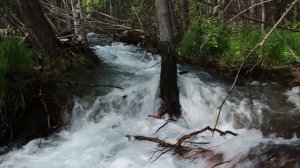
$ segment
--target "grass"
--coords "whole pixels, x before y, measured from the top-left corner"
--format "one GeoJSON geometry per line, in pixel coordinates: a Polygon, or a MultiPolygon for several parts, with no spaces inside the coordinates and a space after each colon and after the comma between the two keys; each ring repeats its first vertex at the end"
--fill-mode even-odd
{"type": "Polygon", "coordinates": [[[31,50],[26,47],[22,42],[21,44],[17,38],[5,37],[0,43],[0,108],[11,102],[14,106],[14,108],[18,108],[21,103],[20,96],[20,92],[25,89],[26,85],[31,81],[28,79],[28,75],[33,65],[33,58],[31,50]]]}

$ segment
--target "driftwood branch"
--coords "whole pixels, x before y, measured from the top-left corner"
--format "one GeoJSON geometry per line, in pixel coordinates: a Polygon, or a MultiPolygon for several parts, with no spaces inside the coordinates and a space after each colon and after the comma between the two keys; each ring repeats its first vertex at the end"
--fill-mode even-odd
{"type": "MultiPolygon", "coordinates": [[[[162,155],[170,151],[173,151],[175,155],[176,154],[184,158],[192,159],[200,157],[208,157],[212,158],[215,157],[219,157],[220,155],[212,150],[203,148],[195,145],[193,142],[187,141],[187,140],[197,135],[206,131],[208,131],[215,132],[213,131],[219,132],[221,136],[225,136],[226,134],[230,134],[234,136],[235,136],[239,135],[231,131],[222,131],[218,129],[207,126],[207,127],[204,128],[198,131],[193,132],[185,135],[178,139],[179,140],[175,143],[171,143],[160,139],[156,137],[136,136],[132,136],[128,135],[125,137],[132,137],[136,140],[143,141],[147,141],[157,143],[159,147],[163,148],[164,152],[157,157],[154,161],[160,157],[162,155]],[[184,142],[188,142],[190,144],[189,146],[185,145],[183,145],[184,142]]],[[[201,143],[196,143],[199,144],[201,143]]],[[[208,143],[203,143],[206,144],[208,143]]]]}

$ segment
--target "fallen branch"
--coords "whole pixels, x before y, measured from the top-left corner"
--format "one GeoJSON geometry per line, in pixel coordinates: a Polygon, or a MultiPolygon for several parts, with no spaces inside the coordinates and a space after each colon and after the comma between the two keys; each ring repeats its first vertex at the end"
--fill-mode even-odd
{"type": "Polygon", "coordinates": [[[203,156],[214,156],[216,153],[214,151],[207,149],[199,147],[195,148],[187,146],[178,145],[178,143],[175,144],[164,141],[158,138],[149,137],[143,136],[133,136],[135,140],[143,141],[147,141],[156,143],[160,146],[159,147],[170,149],[169,151],[173,150],[174,152],[180,156],[183,156],[191,152],[197,153],[197,155],[203,154],[203,156]]]}
{"type": "Polygon", "coordinates": [[[126,137],[130,138],[132,137],[136,140],[143,141],[147,141],[157,143],[159,147],[163,148],[164,152],[157,157],[154,161],[160,157],[162,155],[172,150],[173,150],[175,154],[177,154],[182,157],[190,159],[201,157],[211,157],[211,158],[215,156],[218,157],[221,155],[209,149],[207,149],[197,146],[190,146],[182,145],[184,141],[185,142],[189,142],[189,144],[194,145],[196,145],[195,144],[189,141],[185,141],[187,140],[194,136],[204,132],[207,131],[215,132],[219,132],[221,137],[227,135],[225,134],[230,134],[234,136],[235,136],[239,135],[231,131],[222,131],[218,129],[207,126],[207,127],[204,128],[198,131],[193,132],[183,136],[181,138],[180,137],[176,143],[172,143],[162,140],[158,138],[142,136],[133,136],[127,135],[126,137]],[[185,157],[187,154],[191,154],[189,156],[185,157]]]}
{"type": "Polygon", "coordinates": [[[212,128],[208,126],[198,131],[193,132],[189,134],[183,136],[177,141],[177,145],[180,145],[185,141],[196,135],[197,135],[206,131],[217,132],[221,135],[219,136],[225,136],[226,134],[230,134],[234,136],[235,136],[239,135],[233,132],[228,130],[226,131],[222,131],[216,128],[212,128]]]}

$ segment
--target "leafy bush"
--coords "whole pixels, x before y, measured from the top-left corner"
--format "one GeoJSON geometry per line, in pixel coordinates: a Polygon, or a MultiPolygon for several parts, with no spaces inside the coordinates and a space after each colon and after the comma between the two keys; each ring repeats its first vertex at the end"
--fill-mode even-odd
{"type": "Polygon", "coordinates": [[[30,82],[28,78],[28,74],[33,64],[32,53],[23,43],[19,43],[18,39],[12,38],[6,38],[0,42],[0,107],[5,105],[8,101],[10,103],[14,103],[16,109],[21,103],[20,96],[20,92],[24,89],[26,85],[30,82]]]}
{"type": "MultiPolygon", "coordinates": [[[[284,31],[277,31],[272,34],[266,41],[262,48],[257,49],[251,56],[249,60],[248,59],[245,66],[252,66],[259,61],[266,67],[279,66],[288,65],[292,65],[296,63],[296,60],[292,54],[290,50],[291,48],[295,54],[299,56],[300,51],[300,47],[298,45],[300,42],[300,33],[295,33],[284,31]]],[[[246,31],[242,33],[231,34],[231,36],[229,39],[229,46],[224,55],[220,58],[219,63],[222,66],[228,66],[232,65],[235,66],[240,63],[244,58],[255,46],[258,43],[262,40],[265,35],[266,34],[257,29],[250,31],[246,31]]]]}
{"type": "MultiPolygon", "coordinates": [[[[236,65],[240,63],[244,58],[262,38],[262,33],[259,31],[255,31],[247,32],[247,31],[243,33],[237,32],[230,34],[230,37],[228,41],[228,49],[227,49],[222,57],[220,57],[219,64],[222,66],[236,65]]],[[[261,56],[261,48],[254,53],[255,57],[254,59],[252,56],[252,60],[254,60],[261,56]]],[[[249,61],[246,63],[251,64],[249,61]]]]}
{"type": "Polygon", "coordinates": [[[218,56],[222,55],[223,53],[227,47],[227,35],[226,31],[223,27],[218,25],[217,22],[211,19],[206,19],[201,21],[199,20],[193,20],[179,47],[177,51],[178,51],[179,55],[190,58],[195,59],[200,59],[203,61],[210,62],[218,58],[218,56]],[[204,58],[206,59],[201,59],[204,58]]]}

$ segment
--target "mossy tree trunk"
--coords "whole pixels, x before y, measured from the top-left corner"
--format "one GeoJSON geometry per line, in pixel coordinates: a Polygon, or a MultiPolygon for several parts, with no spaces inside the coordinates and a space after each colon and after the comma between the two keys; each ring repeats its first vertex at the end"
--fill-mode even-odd
{"type": "Polygon", "coordinates": [[[164,102],[161,110],[160,115],[169,114],[170,118],[178,118],[181,114],[179,99],[179,92],[177,84],[177,75],[176,56],[171,22],[170,7],[170,0],[156,0],[156,10],[159,28],[159,32],[160,52],[162,56],[161,70],[160,83],[160,96],[164,102]]]}
{"type": "Polygon", "coordinates": [[[61,49],[60,44],[50,24],[47,20],[43,12],[39,1],[37,0],[17,0],[17,4],[19,9],[22,16],[22,19],[29,33],[32,42],[39,52],[39,60],[41,60],[43,56],[54,56],[61,55],[61,49]]]}

